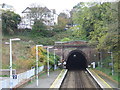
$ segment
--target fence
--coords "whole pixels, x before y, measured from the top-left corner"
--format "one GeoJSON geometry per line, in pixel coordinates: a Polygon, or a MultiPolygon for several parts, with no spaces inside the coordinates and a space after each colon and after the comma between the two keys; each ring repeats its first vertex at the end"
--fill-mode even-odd
{"type": "Polygon", "coordinates": [[[38,68],[38,72],[39,72],[43,71],[44,67],[45,66],[42,66],[38,68]]]}
{"type": "MultiPolygon", "coordinates": [[[[22,81],[28,79],[33,76],[35,75],[35,68],[32,69],[27,71],[19,74],[17,75],[17,79],[12,79],[12,81],[11,86],[14,87],[22,81]]],[[[10,78],[0,81],[0,83],[2,87],[0,87],[0,89],[3,88],[10,88],[10,78]]],[[[45,66],[42,66],[38,68],[39,73],[40,72],[43,71],[44,67],[45,66]]]]}

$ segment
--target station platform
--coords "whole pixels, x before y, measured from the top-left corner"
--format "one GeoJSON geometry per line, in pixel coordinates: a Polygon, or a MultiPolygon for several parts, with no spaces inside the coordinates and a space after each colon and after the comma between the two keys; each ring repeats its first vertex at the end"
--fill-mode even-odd
{"type": "Polygon", "coordinates": [[[65,76],[68,70],[67,69],[63,69],[56,79],[55,80],[50,87],[51,88],[60,88],[60,87],[65,76]]]}
{"type": "MultiPolygon", "coordinates": [[[[95,72],[91,69],[87,69],[87,70],[89,73],[98,84],[103,90],[106,89],[114,90],[112,89],[116,87],[113,87],[103,79],[95,72]]],[[[63,69],[56,79],[54,81],[50,87],[51,88],[60,88],[63,78],[64,80],[65,74],[66,74],[68,70],[67,69],[63,69]]],[[[117,87],[116,88],[117,90],[117,87]]],[[[118,88],[118,90],[119,90],[119,89],[118,88]]]]}
{"type": "Polygon", "coordinates": [[[112,88],[107,82],[106,82],[96,73],[91,69],[87,69],[90,74],[98,84],[102,89],[106,88],[110,88],[109,89],[111,88],[111,89],[112,90],[112,88]]]}

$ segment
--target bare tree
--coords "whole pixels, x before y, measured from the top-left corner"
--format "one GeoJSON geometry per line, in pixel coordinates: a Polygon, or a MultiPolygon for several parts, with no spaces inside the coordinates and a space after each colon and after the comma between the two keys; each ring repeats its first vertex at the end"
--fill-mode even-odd
{"type": "Polygon", "coordinates": [[[34,20],[34,21],[37,20],[45,20],[48,15],[49,15],[50,11],[47,7],[44,7],[40,5],[34,4],[33,3],[30,7],[30,18],[34,20]]]}

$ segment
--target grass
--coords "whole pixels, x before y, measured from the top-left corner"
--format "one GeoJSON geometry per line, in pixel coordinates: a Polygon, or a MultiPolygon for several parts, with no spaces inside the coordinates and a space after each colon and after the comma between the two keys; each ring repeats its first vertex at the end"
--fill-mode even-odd
{"type": "Polygon", "coordinates": [[[0,77],[10,77],[10,75],[0,75],[0,77]]]}
{"type": "MultiPolygon", "coordinates": [[[[2,47],[2,68],[5,69],[9,69],[9,45],[6,45],[3,43],[8,42],[9,42],[9,39],[14,38],[18,38],[22,39],[19,41],[15,41],[12,43],[13,57],[13,68],[16,69],[17,73],[20,73],[18,72],[20,68],[21,69],[20,67],[24,67],[25,63],[22,63],[22,65],[17,65],[21,63],[18,62],[18,63],[15,61],[24,60],[29,60],[31,56],[30,52],[32,47],[36,45],[36,44],[49,45],[54,45],[55,43],[55,41],[59,41],[64,38],[67,37],[71,39],[72,40],[73,38],[71,34],[71,32],[65,31],[64,32],[60,32],[55,34],[54,36],[50,37],[44,37],[40,36],[32,37],[29,32],[22,33],[14,35],[9,35],[3,36],[2,41],[3,42],[2,47]]],[[[26,70],[25,68],[24,70],[26,70]]],[[[20,72],[22,72],[21,70],[20,72]]]]}
{"type": "Polygon", "coordinates": [[[100,71],[101,71],[109,76],[114,80],[118,82],[120,82],[120,75],[116,72],[115,71],[113,76],[111,70],[112,69],[106,68],[97,67],[96,69],[100,71]]]}
{"type": "MultiPolygon", "coordinates": [[[[13,42],[12,45],[13,59],[13,68],[17,69],[16,68],[16,67],[14,63],[14,62],[19,59],[28,59],[29,55],[30,56],[29,52],[30,52],[28,48],[26,47],[28,46],[32,47],[32,44],[21,40],[22,41],[17,42],[13,42]]],[[[4,69],[8,69],[9,67],[9,53],[10,53],[9,49],[9,45],[5,45],[3,42],[2,46],[2,68],[4,69]]],[[[7,38],[2,41],[5,42],[9,41],[8,40],[8,38],[4,37],[7,38]]]]}

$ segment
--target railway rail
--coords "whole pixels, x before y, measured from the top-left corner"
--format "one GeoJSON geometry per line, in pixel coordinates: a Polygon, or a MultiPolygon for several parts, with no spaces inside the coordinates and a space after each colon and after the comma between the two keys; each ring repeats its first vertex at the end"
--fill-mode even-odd
{"type": "Polygon", "coordinates": [[[64,79],[60,87],[61,90],[64,88],[76,88],[74,89],[78,88],[82,88],[84,90],[89,88],[90,90],[90,88],[93,89],[98,90],[102,90],[100,87],[92,77],[87,70],[68,70],[68,72],[67,72],[65,77],[64,78],[64,79]]]}

